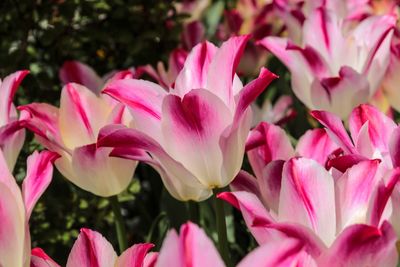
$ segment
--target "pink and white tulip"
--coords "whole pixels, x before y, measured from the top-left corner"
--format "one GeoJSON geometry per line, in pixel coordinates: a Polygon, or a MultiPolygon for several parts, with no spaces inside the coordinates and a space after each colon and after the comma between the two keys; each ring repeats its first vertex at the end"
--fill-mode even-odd
{"type": "MultiPolygon", "coordinates": [[[[72,248],[67,261],[66,267],[154,267],[157,259],[158,253],[150,252],[148,251],[155,246],[150,243],[146,243],[136,244],[132,246],[125,251],[118,257],[111,244],[99,233],[90,229],[82,228],[80,233],[72,248]]],[[[39,248],[32,249],[31,267],[59,267],[59,265],[55,262],[39,248]]]]}
{"type": "Polygon", "coordinates": [[[373,16],[363,20],[354,30],[346,31],[343,27],[343,21],[337,15],[321,6],[313,11],[304,23],[302,30],[302,42],[300,47],[286,38],[274,37],[267,37],[260,41],[261,45],[268,49],[275,55],[287,66],[291,73],[291,80],[292,88],[297,97],[310,109],[323,109],[334,113],[342,118],[346,118],[353,108],[362,103],[368,102],[378,89],[385,74],[389,62],[390,52],[390,43],[396,19],[393,15],[373,16]]]}
{"type": "Polygon", "coordinates": [[[296,116],[296,113],[292,107],[293,102],[292,97],[287,95],[283,95],[277,99],[277,100],[273,105],[269,99],[265,99],[261,107],[259,107],[255,104],[252,105],[253,113],[253,126],[255,126],[259,123],[264,121],[265,122],[271,123],[279,125],[283,124],[295,116],[296,116]]]}
{"type": "Polygon", "coordinates": [[[170,230],[167,234],[160,251],[155,267],[166,267],[170,266],[183,267],[191,266],[196,267],[207,266],[224,267],[225,265],[213,243],[207,236],[205,232],[195,224],[189,222],[181,226],[179,236],[175,230],[170,230]]]}
{"type": "Polygon", "coordinates": [[[254,193],[242,191],[221,193],[218,197],[225,200],[240,210],[248,227],[258,242],[262,244],[288,238],[294,238],[306,246],[306,251],[316,262],[329,263],[334,265],[326,265],[322,264],[317,266],[368,266],[365,261],[375,266],[396,266],[398,257],[395,245],[397,237],[391,225],[386,221],[391,211],[389,199],[395,185],[400,177],[400,169],[393,170],[388,177],[383,177],[378,168],[379,160],[369,160],[363,161],[351,167],[340,176],[334,179],[328,171],[314,160],[303,158],[293,158],[283,164],[282,170],[267,179],[274,180],[275,187],[267,187],[268,181],[258,190],[270,197],[266,199],[266,206],[254,193]],[[337,255],[337,265],[332,264],[334,255],[337,255]],[[340,265],[348,262],[354,265],[340,265]],[[275,198],[275,203],[268,199],[275,198]]]}
{"type": "Polygon", "coordinates": [[[18,71],[4,78],[0,83],[0,148],[5,158],[9,169],[12,171],[16,162],[17,158],[25,140],[25,130],[21,128],[16,109],[12,101],[17,89],[24,78],[29,72],[27,71],[18,71]]]}
{"type": "Polygon", "coordinates": [[[175,80],[182,69],[185,61],[187,57],[188,53],[187,51],[183,49],[177,48],[172,51],[169,57],[168,64],[168,72],[165,68],[164,64],[160,61],[157,65],[157,69],[155,69],[150,65],[141,66],[137,68],[137,77],[138,77],[145,73],[157,81],[159,85],[168,90],[172,87],[175,80]]]}
{"type": "Polygon", "coordinates": [[[53,169],[52,162],[59,156],[52,152],[44,151],[39,153],[35,152],[27,159],[27,173],[22,185],[22,193],[14,178],[7,167],[5,159],[0,150],[0,171],[1,175],[0,182],[0,219],[2,223],[0,225],[0,265],[4,267],[10,267],[21,266],[25,267],[29,266],[30,260],[30,235],[28,222],[34,207],[40,197],[48,186],[52,179],[53,169]]]}
{"type": "Polygon", "coordinates": [[[24,126],[35,133],[37,140],[48,149],[57,153],[61,156],[55,163],[56,167],[66,178],[79,187],[100,196],[106,197],[118,194],[126,188],[132,179],[137,162],[109,156],[113,149],[97,147],[96,142],[98,133],[101,127],[111,123],[121,123],[130,124],[131,120],[124,107],[107,96],[98,94],[79,84],[69,83],[62,90],[59,108],[43,103],[33,103],[19,107],[24,126]]]}
{"type": "Polygon", "coordinates": [[[109,146],[121,149],[119,156],[147,161],[159,172],[168,191],[177,199],[201,201],[211,196],[213,188],[220,188],[229,184],[239,171],[242,163],[246,138],[248,134],[252,118],[250,105],[255,99],[276,76],[266,69],[261,70],[259,77],[244,87],[234,72],[249,36],[232,37],[219,48],[208,42],[197,45],[189,55],[182,70],[176,79],[174,88],[167,92],[156,84],[141,80],[122,80],[110,83],[104,92],[128,106],[136,123],[136,130],[112,126],[103,129],[98,140],[100,146],[109,146]],[[130,153],[127,148],[137,148],[146,150],[151,156],[146,158],[130,153]]]}
{"type": "Polygon", "coordinates": [[[95,70],[86,64],[75,60],[70,61],[65,61],[59,71],[59,78],[64,86],[70,83],[75,83],[80,84],[86,87],[95,93],[99,94],[106,84],[116,79],[135,78],[141,76],[141,71],[137,72],[134,68],[120,71],[112,71],[101,77],[95,72],[95,70]]]}

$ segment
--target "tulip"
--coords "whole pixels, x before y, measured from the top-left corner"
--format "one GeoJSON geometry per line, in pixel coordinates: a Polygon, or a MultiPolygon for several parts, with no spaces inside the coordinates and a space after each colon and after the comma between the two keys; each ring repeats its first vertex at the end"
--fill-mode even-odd
{"type": "Polygon", "coordinates": [[[386,225],[379,228],[362,225],[355,225],[346,229],[342,234],[329,249],[322,248],[324,251],[316,255],[310,251],[310,246],[307,241],[290,237],[284,237],[280,239],[271,240],[257,248],[246,256],[236,267],[250,267],[254,266],[273,267],[284,267],[288,266],[309,267],[325,266],[334,267],[352,267],[356,266],[360,267],[373,266],[396,266],[396,253],[393,249],[393,234],[390,229],[390,225],[386,225]],[[387,243],[385,239],[390,239],[387,243]]]}
{"type": "Polygon", "coordinates": [[[176,198],[185,201],[190,200],[201,201],[212,195],[212,189],[226,187],[239,171],[242,163],[244,146],[251,122],[250,104],[276,76],[267,70],[262,69],[259,77],[244,87],[234,72],[248,37],[242,36],[229,39],[219,49],[207,42],[197,45],[189,55],[182,70],[175,81],[175,87],[167,92],[154,83],[141,80],[121,80],[110,84],[103,92],[127,105],[136,123],[136,129],[130,129],[119,126],[110,126],[102,129],[98,142],[99,146],[108,146],[126,149],[120,156],[143,160],[149,163],[159,172],[168,191],[176,198]],[[147,158],[129,154],[126,148],[138,148],[146,150],[151,156],[147,158]]]}
{"type": "MultiPolygon", "coordinates": [[[[82,228],[80,233],[72,248],[67,261],[66,267],[90,267],[94,266],[99,267],[153,267],[157,259],[157,253],[149,253],[149,250],[155,246],[150,243],[135,244],[122,253],[122,255],[118,257],[111,244],[99,233],[90,229],[82,228]]],[[[59,265],[55,262],[39,248],[32,249],[31,267],[59,267],[59,265]]]]}
{"type": "Polygon", "coordinates": [[[138,67],[136,73],[136,77],[140,77],[144,73],[148,74],[152,78],[156,80],[164,89],[168,90],[172,87],[175,80],[177,76],[182,69],[188,53],[187,54],[186,50],[177,48],[170,53],[168,64],[168,68],[169,66],[168,72],[165,68],[164,64],[160,61],[157,65],[157,70],[152,67],[151,65],[147,65],[138,67]]]}
{"type": "Polygon", "coordinates": [[[25,132],[20,125],[15,107],[12,100],[20,84],[24,78],[29,72],[27,71],[18,71],[4,78],[2,82],[0,79],[0,148],[5,158],[9,169],[12,171],[16,162],[17,158],[25,140],[25,132]]]}
{"type": "MultiPolygon", "coordinates": [[[[312,111],[311,113],[320,123],[326,127],[331,137],[339,146],[342,152],[329,160],[329,164],[342,172],[353,165],[361,161],[368,159],[378,159],[382,161],[380,165],[382,172],[386,172],[398,167],[400,167],[400,155],[399,151],[400,137],[400,127],[391,119],[374,107],[369,105],[361,105],[355,108],[350,116],[349,121],[350,137],[347,133],[340,119],[331,113],[322,111],[312,111]]],[[[395,228],[398,235],[400,235],[399,213],[400,209],[400,188],[397,184],[391,196],[393,211],[391,215],[390,221],[395,228]]]]}
{"type": "Polygon", "coordinates": [[[344,28],[343,20],[334,13],[323,7],[314,10],[306,20],[302,28],[302,45],[298,46],[286,38],[272,37],[267,37],[259,42],[275,55],[287,66],[291,73],[291,84],[295,94],[309,109],[323,109],[334,113],[345,119],[354,107],[371,99],[378,89],[385,74],[389,61],[390,51],[389,47],[396,19],[393,15],[373,16],[362,21],[355,29],[348,31],[344,28]]]}
{"type": "Polygon", "coordinates": [[[0,266],[4,267],[29,266],[30,258],[30,235],[28,222],[34,207],[40,197],[51,182],[53,170],[52,162],[59,156],[55,153],[46,151],[38,153],[34,152],[27,160],[27,173],[22,185],[22,193],[8,168],[4,157],[0,150],[0,171],[1,175],[0,182],[0,219],[2,223],[0,225],[0,266]]]}
{"type": "Polygon", "coordinates": [[[395,245],[397,238],[392,226],[386,221],[390,212],[389,197],[400,177],[400,169],[393,170],[389,175],[384,177],[379,170],[379,160],[366,160],[352,166],[336,179],[322,166],[312,159],[302,158],[292,158],[283,164],[281,171],[269,176],[270,181],[274,180],[278,186],[258,188],[263,194],[275,199],[275,204],[267,199],[266,206],[254,193],[243,191],[221,193],[218,197],[225,200],[241,211],[248,227],[259,244],[266,244],[290,237],[300,241],[306,246],[306,251],[315,261],[325,263],[318,266],[385,266],[396,266],[398,257],[395,245]],[[337,265],[332,263],[336,259],[337,265]]]}
{"type": "Polygon", "coordinates": [[[113,149],[107,148],[99,148],[96,144],[97,135],[100,128],[110,123],[124,123],[129,124],[131,120],[124,111],[124,107],[104,95],[98,95],[82,85],[69,83],[62,90],[59,109],[48,104],[40,103],[33,103],[19,107],[24,126],[35,133],[37,140],[48,149],[57,153],[61,156],[55,163],[56,167],[66,178],[79,187],[94,194],[106,197],[116,195],[125,190],[132,178],[137,162],[109,156],[113,149]]]}
{"type": "Polygon", "coordinates": [[[161,248],[155,267],[169,267],[167,266],[184,267],[191,266],[196,267],[205,266],[224,267],[225,265],[217,251],[212,241],[207,236],[204,231],[194,224],[189,222],[181,226],[179,236],[175,230],[170,230],[167,234],[161,248]]]}
{"type": "Polygon", "coordinates": [[[109,82],[116,79],[120,79],[138,77],[141,75],[141,71],[137,72],[133,68],[131,69],[120,71],[113,71],[101,77],[89,66],[83,63],[78,61],[73,60],[71,61],[65,61],[59,71],[59,77],[63,85],[70,83],[77,83],[82,85],[90,89],[93,93],[99,94],[105,85],[109,82]]]}

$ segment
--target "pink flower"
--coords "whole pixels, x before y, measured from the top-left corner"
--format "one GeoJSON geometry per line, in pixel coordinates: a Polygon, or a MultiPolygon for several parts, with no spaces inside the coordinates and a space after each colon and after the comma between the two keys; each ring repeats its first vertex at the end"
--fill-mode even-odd
{"type": "Polygon", "coordinates": [[[5,158],[9,169],[12,171],[16,162],[17,158],[25,140],[25,131],[21,127],[15,107],[12,101],[17,89],[24,78],[29,72],[25,70],[23,71],[18,71],[4,78],[2,82],[0,79],[0,148],[5,158]]]}
{"type": "Polygon", "coordinates": [[[109,156],[112,152],[112,148],[98,148],[96,144],[97,136],[101,127],[111,123],[123,123],[129,125],[131,120],[124,107],[105,95],[98,94],[79,84],[69,83],[62,90],[59,108],[43,103],[33,103],[19,107],[24,126],[35,133],[37,140],[48,149],[58,153],[61,157],[56,160],[55,164],[59,171],[69,180],[79,187],[100,196],[109,196],[118,194],[126,188],[132,179],[137,162],[109,156]]]}
{"type": "Polygon", "coordinates": [[[205,266],[224,267],[225,265],[213,243],[207,236],[204,231],[194,224],[189,222],[181,226],[179,236],[175,230],[170,230],[167,234],[160,251],[155,267],[166,267],[170,266],[179,267],[185,267],[189,266],[198,267],[205,266]]]}
{"type": "Polygon", "coordinates": [[[59,71],[59,77],[63,85],[70,83],[77,83],[82,85],[86,87],[95,93],[99,94],[106,84],[114,80],[119,79],[132,78],[141,76],[132,68],[127,70],[117,71],[112,71],[101,77],[89,66],[81,62],[73,60],[74,61],[65,61],[59,71]]]}
{"type": "MultiPolygon", "coordinates": [[[[135,244],[122,253],[122,255],[118,257],[111,244],[99,233],[86,228],[82,228],[80,233],[72,248],[67,261],[66,267],[153,267],[157,259],[157,253],[148,252],[155,245],[148,243],[135,244]]],[[[40,249],[36,248],[32,250],[31,267],[58,267],[58,265],[47,255],[40,249]]]]}
{"type": "Polygon", "coordinates": [[[4,267],[29,266],[30,258],[30,235],[28,222],[35,204],[48,186],[52,179],[53,169],[52,162],[59,156],[52,152],[44,151],[39,153],[35,151],[27,160],[27,173],[22,185],[22,193],[14,178],[7,167],[5,159],[0,150],[0,171],[1,175],[0,180],[0,234],[0,265],[4,267]]]}
{"type": "Polygon", "coordinates": [[[287,95],[283,95],[278,98],[273,105],[269,99],[265,99],[260,108],[255,102],[252,106],[253,112],[253,121],[252,126],[256,126],[259,123],[263,121],[279,125],[283,124],[295,116],[296,116],[296,113],[292,106],[293,102],[292,97],[287,95]]]}
{"type": "Polygon", "coordinates": [[[343,118],[347,117],[354,107],[369,100],[378,89],[388,66],[390,51],[389,46],[396,19],[393,15],[373,16],[363,20],[354,30],[346,31],[342,20],[336,14],[322,7],[313,11],[304,23],[302,30],[302,45],[298,46],[286,38],[272,37],[267,37],[259,42],[274,54],[290,69],[292,88],[297,97],[310,109],[323,109],[334,113],[343,118]]]}
{"type": "Polygon", "coordinates": [[[315,161],[307,158],[292,158],[271,175],[265,177],[264,186],[257,189],[268,198],[264,198],[264,204],[254,193],[242,191],[221,193],[218,197],[225,200],[240,210],[250,231],[260,244],[268,244],[268,242],[279,242],[283,239],[292,238],[298,240],[308,254],[321,266],[389,266],[396,266],[398,257],[395,245],[397,237],[392,227],[386,220],[390,211],[389,198],[400,176],[400,170],[396,169],[385,177],[379,170],[379,160],[365,160],[351,167],[341,175],[334,179],[331,174],[315,161]]]}
{"type": "Polygon", "coordinates": [[[140,77],[144,73],[148,75],[152,78],[156,80],[164,89],[168,90],[172,87],[175,80],[183,67],[188,54],[186,50],[177,48],[172,51],[169,57],[168,66],[168,72],[165,68],[164,64],[160,61],[157,65],[157,70],[150,65],[141,66],[137,68],[136,73],[136,77],[140,77]]]}
{"type": "Polygon", "coordinates": [[[261,70],[259,77],[244,87],[234,72],[249,36],[232,37],[218,49],[210,43],[206,42],[195,47],[188,57],[182,70],[176,79],[174,88],[167,92],[156,84],[141,80],[122,80],[109,84],[104,92],[128,106],[135,121],[137,130],[111,126],[103,129],[98,141],[100,146],[109,146],[124,149],[119,156],[142,160],[149,163],[159,172],[168,191],[177,199],[201,201],[209,197],[213,188],[227,186],[239,171],[242,163],[245,142],[251,123],[251,110],[249,106],[252,102],[276,76],[266,69],[261,70]],[[127,148],[140,148],[149,152],[150,157],[145,158],[130,154],[127,148]]]}

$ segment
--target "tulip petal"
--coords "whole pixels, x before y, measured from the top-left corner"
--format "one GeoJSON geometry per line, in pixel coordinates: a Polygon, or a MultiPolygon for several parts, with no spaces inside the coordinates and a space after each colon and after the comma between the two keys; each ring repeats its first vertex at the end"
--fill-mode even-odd
{"type": "Polygon", "coordinates": [[[220,193],[217,197],[227,202],[239,210],[240,210],[248,228],[256,240],[260,244],[267,243],[276,234],[269,229],[262,227],[257,227],[253,226],[254,221],[257,220],[273,224],[274,220],[265,208],[260,200],[253,194],[248,192],[242,191],[236,192],[226,192],[220,193]]]}
{"type": "Polygon", "coordinates": [[[134,120],[136,128],[145,133],[159,140],[161,139],[160,133],[161,105],[166,94],[165,90],[158,85],[144,80],[124,79],[126,80],[120,80],[110,83],[102,92],[109,95],[129,107],[134,120]]]}
{"type": "Polygon", "coordinates": [[[281,221],[296,222],[310,228],[315,231],[318,236],[327,244],[331,244],[335,237],[336,228],[334,211],[335,207],[334,185],[332,176],[320,165],[313,160],[304,158],[293,158],[284,165],[283,170],[281,189],[279,204],[279,217],[281,221]]]}
{"type": "Polygon", "coordinates": [[[69,83],[75,83],[80,84],[86,87],[96,94],[99,94],[103,83],[102,79],[98,75],[92,68],[85,64],[78,61],[66,61],[62,66],[59,72],[59,77],[62,83],[65,85],[69,83]]]}
{"type": "Polygon", "coordinates": [[[309,113],[325,127],[327,132],[332,139],[347,153],[352,154],[358,154],[354,147],[351,140],[346,131],[340,118],[330,112],[314,110],[309,113]]]}
{"type": "Polygon", "coordinates": [[[42,249],[38,248],[33,248],[31,254],[31,258],[30,267],[60,267],[57,263],[52,260],[42,249]]]}
{"type": "Polygon", "coordinates": [[[165,139],[164,146],[169,155],[181,163],[191,172],[206,186],[215,187],[222,187],[226,183],[222,180],[221,173],[221,169],[223,158],[222,152],[219,145],[219,140],[222,133],[232,120],[232,116],[230,111],[220,99],[207,90],[201,89],[195,89],[186,94],[182,100],[177,96],[170,95],[165,98],[163,105],[162,131],[165,139]]]}
{"type": "Polygon", "coordinates": [[[20,84],[24,78],[30,71],[24,70],[22,71],[18,71],[5,77],[0,83],[0,127],[8,123],[12,120],[16,120],[16,115],[13,104],[12,105],[13,98],[20,84]]]}
{"type": "Polygon", "coordinates": [[[296,96],[304,103],[309,107],[312,107],[310,90],[304,88],[310,88],[313,77],[313,71],[310,66],[305,60],[301,54],[293,50],[287,49],[288,43],[288,39],[272,36],[270,36],[263,39],[258,43],[273,53],[279,60],[285,64],[287,68],[291,71],[291,78],[292,88],[296,96]]]}
{"type": "Polygon", "coordinates": [[[58,120],[59,112],[57,108],[48,104],[42,103],[33,103],[17,107],[21,112],[21,124],[28,129],[34,133],[35,133],[36,137],[39,137],[41,143],[49,150],[54,151],[65,150],[63,143],[61,139],[60,132],[58,126],[58,120]]]}
{"type": "Polygon", "coordinates": [[[9,172],[2,154],[0,150],[0,173],[2,174],[0,177],[0,222],[1,220],[0,229],[0,266],[8,267],[17,266],[23,266],[24,260],[25,244],[26,246],[25,239],[26,231],[25,211],[20,191],[14,179],[9,172]]]}
{"type": "Polygon", "coordinates": [[[368,130],[369,138],[372,142],[375,147],[383,152],[387,152],[389,148],[388,147],[388,141],[392,133],[396,127],[396,125],[394,121],[385,115],[376,108],[370,105],[364,104],[355,108],[351,114],[349,121],[349,126],[351,134],[353,140],[357,143],[358,136],[361,129],[364,124],[368,121],[368,130]]]}
{"type": "Polygon", "coordinates": [[[275,160],[269,163],[263,170],[262,176],[257,179],[264,204],[272,210],[278,215],[279,202],[281,189],[282,178],[282,174],[283,168],[285,161],[281,160],[275,160]]]}
{"type": "Polygon", "coordinates": [[[13,170],[19,154],[25,140],[25,130],[21,129],[23,127],[21,121],[14,121],[0,127],[0,146],[6,160],[8,166],[11,171],[13,170]]]}
{"type": "MultiPolygon", "coordinates": [[[[265,123],[267,122],[261,122],[256,128],[251,131],[249,138],[251,143],[254,135],[261,135],[262,139],[261,141],[263,144],[253,149],[248,150],[247,154],[252,168],[257,178],[263,177],[263,170],[265,166],[269,163],[274,160],[287,160],[294,156],[294,150],[284,130],[276,125],[265,123]]],[[[254,147],[255,143],[251,146],[254,147]]]]}
{"type": "Polygon", "coordinates": [[[27,162],[27,174],[23,182],[22,187],[22,195],[24,200],[26,212],[26,218],[29,220],[32,211],[36,203],[40,197],[49,185],[51,181],[53,173],[53,167],[52,163],[60,156],[53,152],[48,151],[44,151],[39,153],[35,151],[32,155],[28,157],[27,162]]]}
{"type": "Polygon", "coordinates": [[[97,136],[99,129],[103,126],[104,122],[110,113],[111,112],[111,108],[107,102],[102,98],[96,95],[85,87],[77,84],[69,83],[63,89],[61,94],[59,114],[59,129],[63,142],[68,148],[72,149],[76,147],[86,145],[94,142],[97,136]]]}
{"type": "Polygon", "coordinates": [[[338,211],[337,210],[338,220],[338,233],[342,229],[349,225],[365,222],[371,197],[381,177],[377,173],[379,162],[379,160],[367,160],[359,163],[350,168],[340,177],[336,180],[338,211]]]}
{"type": "Polygon", "coordinates": [[[205,41],[195,46],[189,54],[184,64],[183,69],[179,73],[176,79],[175,84],[174,90],[172,92],[182,97],[188,92],[192,89],[203,88],[207,88],[207,78],[211,62],[215,55],[218,50],[211,42],[205,41]]]}
{"type": "Polygon", "coordinates": [[[257,248],[253,251],[248,254],[236,267],[252,267],[256,266],[269,267],[285,267],[289,266],[306,267],[315,267],[317,266],[315,262],[310,255],[305,252],[303,244],[299,240],[288,238],[284,238],[284,239],[268,242],[257,248]]]}
{"type": "Polygon", "coordinates": [[[254,194],[259,198],[261,198],[261,194],[259,188],[256,178],[247,172],[243,170],[241,170],[232,182],[231,181],[230,187],[232,191],[244,191],[249,192],[254,194]]]}
{"type": "Polygon", "coordinates": [[[168,233],[161,248],[156,265],[156,267],[160,266],[175,266],[180,267],[191,266],[195,267],[208,266],[223,267],[225,266],[212,241],[207,236],[203,230],[193,223],[188,222],[181,227],[179,236],[177,236],[176,232],[173,230],[168,233]]]}
{"type": "Polygon", "coordinates": [[[330,77],[319,80],[315,79],[311,86],[311,98],[313,105],[316,109],[323,109],[338,114],[342,119],[347,118],[354,106],[367,102],[370,97],[370,87],[366,78],[355,70],[347,66],[341,66],[338,77],[330,77]]]}
{"type": "Polygon", "coordinates": [[[313,129],[308,131],[300,138],[296,148],[296,152],[301,156],[308,158],[313,159],[322,165],[325,165],[328,159],[328,156],[332,154],[338,147],[336,143],[334,143],[328,135],[325,129],[313,129]]]}
{"type": "Polygon", "coordinates": [[[81,188],[97,195],[107,197],[118,194],[127,188],[133,176],[134,171],[137,165],[137,162],[125,159],[112,157],[109,156],[112,150],[111,148],[97,147],[96,144],[91,144],[74,149],[72,156],[72,168],[75,175],[67,178],[81,188]]]}
{"type": "Polygon", "coordinates": [[[67,261],[66,267],[112,267],[117,259],[117,255],[114,250],[112,246],[100,233],[84,228],[82,228],[80,233],[72,248],[67,261]]]}
{"type": "MultiPolygon", "coordinates": [[[[384,180],[379,181],[379,184],[375,191],[369,206],[368,216],[369,220],[369,224],[375,226],[379,227],[381,222],[384,211],[387,206],[389,200],[400,178],[400,169],[396,168],[390,172],[388,180],[386,185],[384,180]]],[[[392,212],[393,213],[397,212],[394,209],[392,212]]],[[[395,197],[392,201],[396,201],[395,197]]]]}
{"type": "Polygon", "coordinates": [[[99,136],[99,139],[97,144],[99,147],[106,146],[117,148],[121,147],[126,148],[131,147],[137,149],[142,149],[149,152],[154,159],[154,163],[152,165],[160,174],[167,189],[176,198],[182,200],[188,200],[192,199],[197,201],[207,199],[212,193],[209,188],[202,185],[182,164],[178,162],[169,155],[165,151],[156,141],[143,133],[133,129],[126,128],[120,125],[110,125],[101,129],[99,136]]]}
{"type": "Polygon", "coordinates": [[[232,37],[223,43],[221,47],[217,51],[210,64],[207,79],[207,83],[205,88],[212,91],[215,94],[229,107],[233,107],[234,97],[232,87],[236,69],[239,63],[245,47],[247,43],[250,38],[250,35],[242,35],[238,36],[232,37]]]}
{"type": "Polygon", "coordinates": [[[143,267],[146,255],[147,255],[149,250],[154,247],[154,245],[149,243],[145,243],[141,244],[136,244],[129,248],[125,251],[122,254],[118,259],[115,265],[115,266],[128,267],[143,267]]]}
{"type": "Polygon", "coordinates": [[[321,257],[318,262],[320,266],[330,266],[334,267],[345,266],[359,267],[372,266],[396,267],[398,257],[395,244],[397,239],[395,232],[388,222],[384,222],[380,228],[366,225],[353,225],[345,229],[337,238],[331,247],[321,257]]]}
{"type": "Polygon", "coordinates": [[[337,157],[330,159],[327,163],[327,169],[329,169],[333,167],[343,173],[349,168],[361,162],[362,161],[368,160],[368,159],[360,155],[355,154],[351,154],[349,155],[345,155],[337,157]]]}
{"type": "Polygon", "coordinates": [[[397,127],[393,132],[389,140],[389,150],[393,166],[394,167],[400,167],[400,127],[397,127]]]}
{"type": "Polygon", "coordinates": [[[237,105],[235,113],[235,121],[239,119],[245,111],[250,105],[264,90],[270,83],[279,77],[265,68],[262,68],[258,77],[248,84],[242,89],[237,97],[237,105]]]}

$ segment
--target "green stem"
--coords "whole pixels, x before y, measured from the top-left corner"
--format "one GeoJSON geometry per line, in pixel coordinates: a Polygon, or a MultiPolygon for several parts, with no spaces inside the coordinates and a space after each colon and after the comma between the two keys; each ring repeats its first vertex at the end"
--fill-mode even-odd
{"type": "Polygon", "coordinates": [[[120,253],[124,252],[127,248],[126,230],[123,218],[122,216],[120,204],[118,200],[118,197],[116,195],[109,198],[110,203],[114,214],[114,219],[119,247],[120,253]]]}
{"type": "Polygon", "coordinates": [[[221,255],[227,266],[231,266],[228,248],[227,232],[225,216],[224,205],[223,201],[217,198],[217,194],[223,191],[221,190],[223,189],[215,188],[213,194],[214,192],[213,196],[215,205],[216,220],[216,224],[218,236],[218,245],[219,251],[221,255]]]}
{"type": "Polygon", "coordinates": [[[188,204],[189,220],[192,222],[196,224],[199,224],[199,206],[197,202],[193,201],[188,201],[187,206],[188,204]]]}

